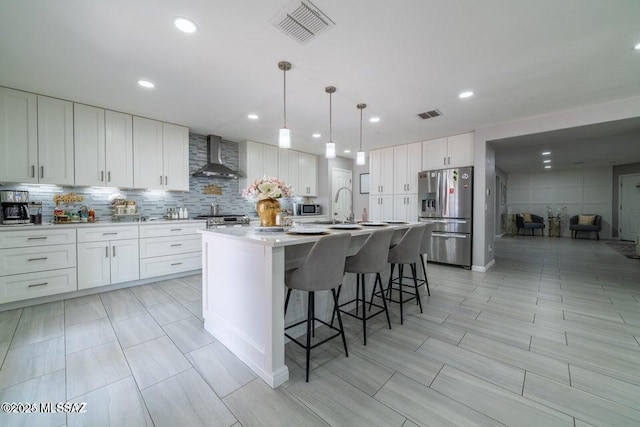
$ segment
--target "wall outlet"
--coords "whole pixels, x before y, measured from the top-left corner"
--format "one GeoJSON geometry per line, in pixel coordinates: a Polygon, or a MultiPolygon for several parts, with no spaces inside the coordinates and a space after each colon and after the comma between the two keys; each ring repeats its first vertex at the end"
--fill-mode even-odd
{"type": "Polygon", "coordinates": [[[298,304],[297,305],[302,303],[302,296],[301,292],[295,292],[294,295],[294,304],[298,304]]]}

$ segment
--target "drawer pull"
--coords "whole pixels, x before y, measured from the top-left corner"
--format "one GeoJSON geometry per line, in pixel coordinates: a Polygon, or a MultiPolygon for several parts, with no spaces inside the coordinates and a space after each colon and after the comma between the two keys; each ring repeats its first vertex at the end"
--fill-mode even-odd
{"type": "Polygon", "coordinates": [[[171,266],[175,266],[183,264],[181,263],[183,262],[179,262],[177,263],[172,263],[171,266]]]}
{"type": "Polygon", "coordinates": [[[28,285],[28,288],[43,286],[48,285],[48,282],[44,282],[42,283],[32,284],[28,285]]]}
{"type": "Polygon", "coordinates": [[[177,247],[182,246],[182,244],[172,244],[171,247],[177,247]]]}
{"type": "Polygon", "coordinates": [[[46,260],[49,258],[47,257],[41,257],[37,258],[33,258],[27,260],[30,262],[33,261],[46,260]]]}
{"type": "Polygon", "coordinates": [[[105,258],[108,258],[109,256],[108,246],[105,246],[105,258]]]}
{"type": "Polygon", "coordinates": [[[116,255],[116,248],[114,245],[112,248],[112,256],[115,257],[116,255]]]}
{"type": "Polygon", "coordinates": [[[119,233],[115,232],[106,232],[108,233],[103,233],[103,236],[110,235],[116,235],[119,233]]]}
{"type": "Polygon", "coordinates": [[[47,236],[43,236],[39,237],[30,237],[26,240],[42,240],[47,239],[47,236]]]}
{"type": "Polygon", "coordinates": [[[173,232],[176,231],[180,231],[183,229],[179,228],[175,228],[177,229],[172,229],[169,231],[173,232]]]}

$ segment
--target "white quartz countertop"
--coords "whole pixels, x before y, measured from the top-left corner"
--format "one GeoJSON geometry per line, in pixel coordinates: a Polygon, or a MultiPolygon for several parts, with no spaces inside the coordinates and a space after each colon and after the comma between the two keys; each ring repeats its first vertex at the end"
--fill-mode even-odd
{"type": "Polygon", "coordinates": [[[260,231],[258,227],[248,227],[226,228],[199,230],[205,237],[212,236],[228,239],[244,241],[250,243],[273,247],[283,247],[315,242],[324,235],[331,234],[349,233],[353,236],[364,235],[370,234],[371,232],[385,228],[391,228],[399,230],[422,224],[418,222],[412,222],[401,224],[389,224],[385,226],[362,226],[356,229],[333,229],[331,225],[316,225],[289,227],[282,231],[260,231]],[[297,229],[309,229],[311,228],[321,230],[326,234],[290,234],[297,229]]]}
{"type": "Polygon", "coordinates": [[[158,220],[135,222],[126,222],[98,221],[93,223],[73,222],[57,224],[49,223],[44,223],[41,225],[0,225],[0,232],[13,231],[46,230],[70,228],[101,227],[106,227],[129,226],[135,225],[146,226],[174,224],[206,223],[206,220],[185,219],[179,220],[163,220],[158,220]]]}

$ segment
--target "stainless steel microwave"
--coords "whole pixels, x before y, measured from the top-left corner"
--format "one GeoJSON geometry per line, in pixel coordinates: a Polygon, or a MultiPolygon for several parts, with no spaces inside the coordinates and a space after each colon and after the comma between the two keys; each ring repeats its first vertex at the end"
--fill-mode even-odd
{"type": "Polygon", "coordinates": [[[321,206],[318,204],[296,204],[296,215],[320,215],[321,213],[321,206]]]}

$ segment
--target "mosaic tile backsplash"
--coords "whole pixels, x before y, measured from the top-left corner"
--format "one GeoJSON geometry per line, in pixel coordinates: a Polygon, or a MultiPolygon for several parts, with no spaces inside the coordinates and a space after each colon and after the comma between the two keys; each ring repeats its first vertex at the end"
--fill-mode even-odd
{"type": "MultiPolygon", "coordinates": [[[[54,204],[53,199],[56,194],[75,192],[85,198],[81,204],[62,208],[66,210],[77,211],[82,205],[94,209],[97,217],[107,220],[111,219],[112,210],[109,197],[117,193],[121,194],[128,200],[135,200],[140,214],[149,217],[163,217],[169,208],[187,208],[191,218],[198,215],[210,213],[211,203],[219,204],[219,213],[256,216],[255,204],[242,198],[238,180],[204,177],[194,177],[190,175],[208,162],[207,141],[205,135],[189,134],[189,150],[190,192],[167,192],[156,190],[127,190],[111,188],[83,187],[63,187],[7,184],[0,186],[4,190],[25,190],[30,192],[30,201],[43,202],[43,222],[53,221],[54,204]],[[203,195],[203,188],[211,184],[222,187],[222,195],[203,195]]],[[[237,172],[239,165],[238,144],[233,142],[222,142],[222,155],[223,163],[237,172]]]]}

